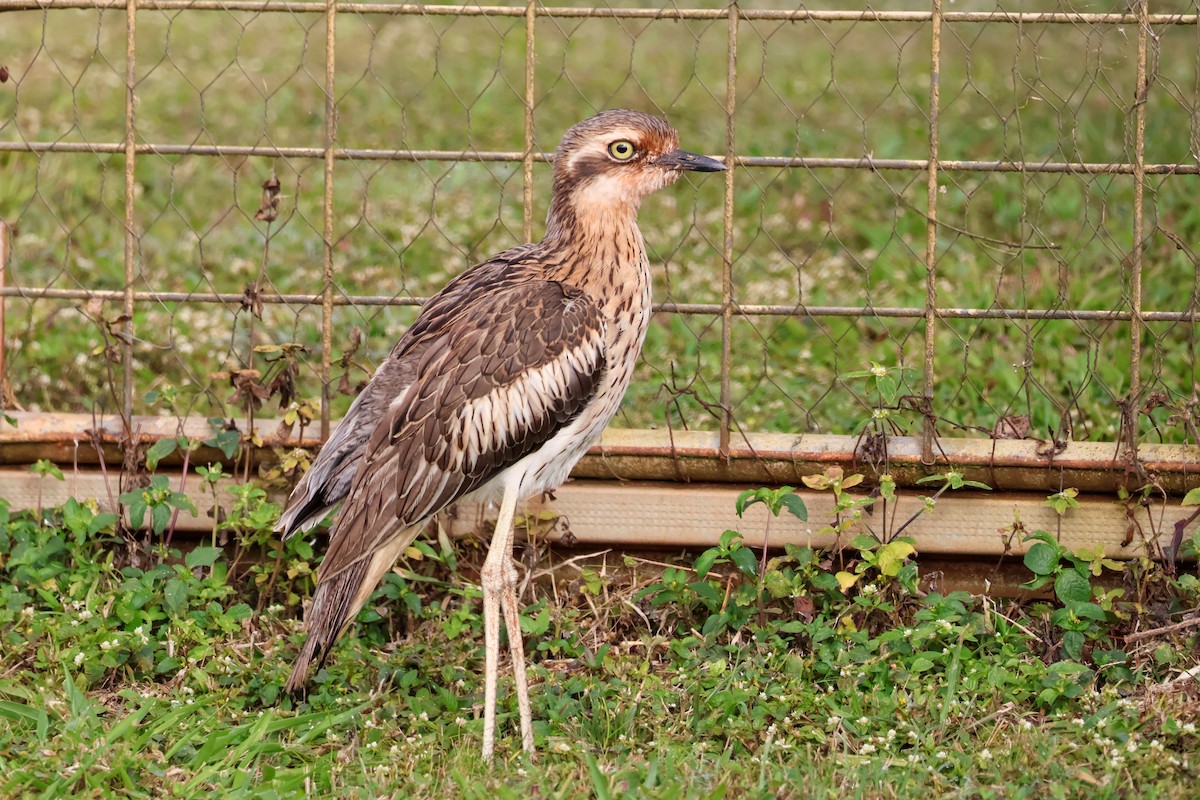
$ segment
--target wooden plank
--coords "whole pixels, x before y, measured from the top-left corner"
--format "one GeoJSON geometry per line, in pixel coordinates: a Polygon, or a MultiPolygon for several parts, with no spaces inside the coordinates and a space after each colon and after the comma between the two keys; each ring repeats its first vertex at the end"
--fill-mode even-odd
{"type": "MultiPolygon", "coordinates": [[[[835,543],[835,536],[826,530],[835,517],[832,495],[827,492],[800,491],[809,512],[809,523],[785,513],[767,523],[769,514],[761,504],[751,507],[740,520],[733,509],[741,488],[722,484],[685,486],[659,483],[624,483],[578,480],[561,487],[551,500],[529,504],[529,512],[549,511],[563,518],[548,530],[547,538],[573,545],[609,545],[619,547],[711,547],[726,528],[740,531],[748,544],[761,547],[765,533],[771,546],[790,544],[826,547],[835,543]]],[[[941,496],[933,510],[921,515],[903,532],[917,540],[918,552],[925,554],[988,556],[1025,552],[1027,546],[1011,530],[1018,515],[1027,532],[1043,529],[1056,534],[1064,546],[1072,550],[1101,548],[1109,558],[1130,559],[1145,553],[1145,540],[1140,534],[1125,545],[1131,521],[1125,510],[1109,498],[1080,495],[1078,507],[1059,518],[1041,495],[1022,493],[954,492],[941,496]]],[[[1174,521],[1188,516],[1179,506],[1137,508],[1132,519],[1152,542],[1168,545],[1174,521]]],[[[913,492],[898,496],[891,528],[903,523],[924,505],[913,492]]],[[[867,527],[882,535],[882,508],[875,516],[864,516],[862,525],[841,536],[842,543],[867,527]]],[[[450,527],[456,534],[479,528],[479,518],[468,515],[464,528],[450,527]]]]}
{"type": "MultiPolygon", "coordinates": [[[[728,460],[720,457],[717,432],[609,429],[572,472],[575,478],[731,483],[761,485],[799,485],[801,477],[834,466],[872,476],[885,467],[900,486],[914,486],[921,478],[953,468],[996,489],[1051,493],[1061,487],[1074,487],[1087,492],[1115,492],[1118,487],[1137,488],[1149,477],[1166,493],[1179,496],[1200,485],[1200,446],[1143,443],[1138,450],[1141,472],[1137,471],[1126,448],[1110,442],[1068,442],[1061,451],[1038,440],[940,439],[936,445],[937,465],[923,465],[919,439],[893,436],[886,441],[886,453],[869,454],[864,440],[855,436],[755,433],[733,438],[728,460]]],[[[120,417],[93,417],[89,415],[15,413],[16,428],[0,421],[0,465],[21,465],[45,458],[61,465],[95,465],[101,461],[118,467],[122,462],[123,429],[120,417]]],[[[197,418],[180,421],[173,417],[135,417],[133,424],[134,440],[146,446],[160,438],[181,435],[204,441],[215,432],[206,420],[197,418]]],[[[274,461],[277,450],[301,447],[315,452],[321,443],[309,434],[302,439],[280,433],[277,419],[257,422],[254,432],[263,442],[251,450],[254,463],[274,461]]],[[[216,448],[202,448],[192,460],[196,463],[226,460],[216,448]]],[[[164,460],[164,467],[180,464],[177,455],[164,460]]],[[[231,420],[244,432],[245,420],[231,420]]]]}
{"type": "MultiPolygon", "coordinates": [[[[549,499],[527,503],[524,514],[540,536],[567,546],[677,549],[712,547],[726,528],[739,530],[750,544],[760,547],[767,529],[767,513],[762,505],[753,506],[741,520],[734,513],[734,501],[744,486],[722,484],[621,483],[613,481],[575,480],[563,486],[549,499]]],[[[1021,493],[950,492],[940,497],[934,510],[920,516],[903,532],[914,537],[921,554],[955,556],[993,556],[1024,553],[1026,545],[1010,530],[1017,515],[1029,533],[1042,528],[1055,534],[1069,550],[1102,548],[1107,558],[1132,559],[1144,553],[1147,541],[1167,547],[1176,521],[1187,516],[1175,501],[1134,508],[1131,518],[1111,497],[1080,495],[1079,506],[1060,518],[1044,504],[1044,495],[1021,493]],[[1137,535],[1126,545],[1131,522],[1137,535]]],[[[95,498],[104,509],[110,507],[103,474],[89,470],[66,471],[66,481],[35,477],[26,470],[0,469],[0,494],[15,509],[36,509],[40,485],[44,508],[63,503],[68,497],[95,498]]],[[[821,530],[835,518],[830,493],[800,491],[808,507],[810,522],[804,523],[787,514],[770,520],[769,544],[780,548],[786,543],[821,546],[834,544],[834,536],[821,530]]],[[[492,509],[477,504],[449,511],[442,522],[453,536],[488,535],[492,509]]],[[[191,477],[186,491],[200,511],[199,515],[180,514],[178,531],[210,531],[211,496],[201,492],[200,480],[191,477]]],[[[922,506],[915,492],[902,492],[894,510],[893,530],[922,506]]],[[[873,531],[882,534],[881,511],[864,519],[873,531]]],[[[228,503],[231,481],[222,484],[220,496],[228,503]]],[[[179,486],[179,474],[170,475],[171,486],[179,486]]]]}

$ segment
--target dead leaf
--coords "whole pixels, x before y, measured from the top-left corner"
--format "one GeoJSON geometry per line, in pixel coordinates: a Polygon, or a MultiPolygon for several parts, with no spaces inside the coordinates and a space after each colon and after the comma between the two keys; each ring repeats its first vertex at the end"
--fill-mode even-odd
{"type": "Polygon", "coordinates": [[[1004,415],[999,418],[992,429],[991,435],[992,439],[1010,439],[1017,440],[1027,438],[1031,430],[1030,418],[1026,415],[1004,415]]]}

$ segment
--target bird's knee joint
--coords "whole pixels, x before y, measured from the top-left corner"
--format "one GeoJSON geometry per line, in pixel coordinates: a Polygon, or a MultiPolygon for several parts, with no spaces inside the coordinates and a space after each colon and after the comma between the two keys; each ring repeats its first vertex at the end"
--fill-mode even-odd
{"type": "Polygon", "coordinates": [[[485,563],[480,574],[480,584],[489,591],[501,591],[515,587],[519,581],[519,574],[516,567],[512,562],[493,564],[485,563]]]}

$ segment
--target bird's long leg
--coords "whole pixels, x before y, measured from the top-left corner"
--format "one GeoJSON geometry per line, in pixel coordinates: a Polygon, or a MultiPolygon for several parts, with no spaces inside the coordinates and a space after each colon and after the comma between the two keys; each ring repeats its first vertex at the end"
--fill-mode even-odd
{"type": "Polygon", "coordinates": [[[496,692],[498,676],[499,634],[501,602],[505,595],[505,586],[509,585],[508,591],[513,592],[506,573],[513,571],[511,556],[513,537],[513,521],[517,496],[517,485],[505,485],[494,534],[481,573],[481,584],[483,592],[485,636],[485,699],[483,745],[482,752],[484,760],[490,762],[494,756],[496,709],[496,692]]]}
{"type": "Polygon", "coordinates": [[[510,538],[506,562],[507,578],[501,596],[501,604],[509,640],[516,693],[518,701],[523,750],[532,754],[534,750],[534,741],[532,727],[532,717],[525,665],[523,639],[520,627],[519,612],[515,588],[519,577],[511,555],[512,539],[510,538]]]}

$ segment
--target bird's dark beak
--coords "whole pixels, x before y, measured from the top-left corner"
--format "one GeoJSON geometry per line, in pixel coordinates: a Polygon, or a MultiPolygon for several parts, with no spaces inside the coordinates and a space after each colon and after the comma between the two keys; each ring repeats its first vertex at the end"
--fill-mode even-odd
{"type": "Polygon", "coordinates": [[[675,150],[658,158],[654,163],[659,166],[671,169],[705,172],[716,172],[725,171],[726,167],[723,163],[712,158],[682,150],[675,150]]]}

